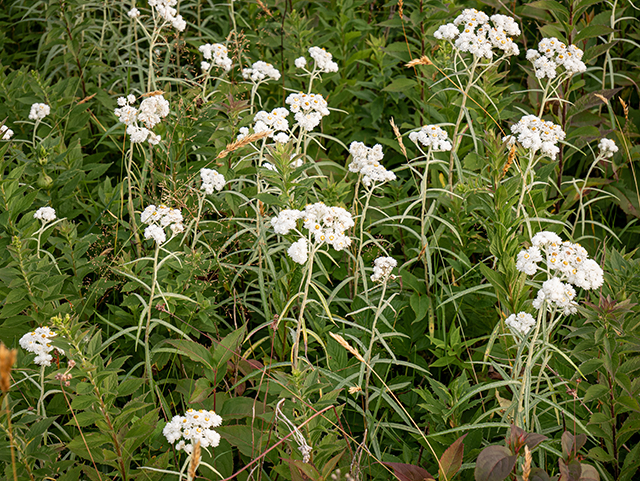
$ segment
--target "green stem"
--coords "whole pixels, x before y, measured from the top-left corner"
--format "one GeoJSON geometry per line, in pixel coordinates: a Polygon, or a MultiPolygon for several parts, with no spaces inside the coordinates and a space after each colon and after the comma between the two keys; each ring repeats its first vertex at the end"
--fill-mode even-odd
{"type": "Polygon", "coordinates": [[[151,366],[151,360],[149,343],[150,335],[151,318],[154,298],[155,294],[155,288],[157,281],[158,261],[160,246],[156,241],[155,248],[153,270],[151,289],[150,297],[148,305],[148,311],[144,342],[145,346],[145,368],[147,372],[146,374],[149,380],[149,386],[152,394],[152,398],[155,402],[155,388],[153,380],[153,376],[151,366]]]}
{"type": "Polygon", "coordinates": [[[130,228],[135,238],[136,250],[139,258],[142,254],[141,247],[141,241],[139,236],[135,213],[133,201],[133,185],[132,187],[133,179],[132,167],[133,159],[133,143],[130,143],[129,155],[126,163],[128,195],[128,207],[130,228]]]}
{"type": "MultiPolygon", "coordinates": [[[[358,289],[358,279],[361,266],[357,263],[362,261],[361,255],[363,247],[364,231],[364,223],[366,219],[366,214],[370,203],[370,199],[372,195],[375,186],[373,184],[367,191],[365,199],[365,202],[362,213],[360,217],[359,236],[359,244],[356,259],[356,268],[354,272],[354,300],[357,295],[358,289]]],[[[359,178],[358,185],[360,182],[359,178]]]]}
{"type": "Polygon", "coordinates": [[[316,249],[312,246],[307,267],[307,276],[303,293],[303,297],[298,318],[295,343],[292,349],[292,369],[297,371],[298,367],[299,347],[301,334],[303,334],[305,345],[305,352],[306,354],[307,340],[306,328],[304,318],[304,314],[308,298],[308,294],[313,272],[314,257],[316,249]]]}
{"type": "Polygon", "coordinates": [[[43,418],[46,417],[46,414],[44,406],[44,383],[45,367],[46,366],[42,365],[40,375],[40,395],[39,399],[37,403],[37,414],[42,416],[43,418]]]}

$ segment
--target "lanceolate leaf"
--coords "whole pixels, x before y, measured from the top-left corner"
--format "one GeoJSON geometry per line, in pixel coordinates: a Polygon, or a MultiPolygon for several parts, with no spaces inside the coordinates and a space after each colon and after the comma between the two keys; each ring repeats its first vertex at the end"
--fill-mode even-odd
{"type": "Polygon", "coordinates": [[[424,468],[410,464],[386,462],[383,464],[393,469],[394,474],[399,481],[417,481],[434,480],[435,478],[428,473],[424,468]]]}
{"type": "Polygon", "coordinates": [[[439,480],[451,480],[459,470],[462,464],[464,449],[463,441],[466,436],[466,434],[456,440],[443,454],[440,460],[439,480]]]}
{"type": "Polygon", "coordinates": [[[483,449],[477,459],[475,471],[475,481],[503,481],[509,476],[515,466],[517,457],[513,455],[505,446],[494,445],[483,449]]]}

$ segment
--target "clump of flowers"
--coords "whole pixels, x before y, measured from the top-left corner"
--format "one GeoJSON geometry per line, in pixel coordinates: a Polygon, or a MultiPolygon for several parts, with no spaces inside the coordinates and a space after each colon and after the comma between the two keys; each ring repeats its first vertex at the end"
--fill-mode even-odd
{"type": "Polygon", "coordinates": [[[46,104],[42,103],[33,103],[30,109],[29,120],[40,121],[50,114],[50,106],[46,104]]]}
{"type": "Polygon", "coordinates": [[[507,318],[505,322],[508,327],[513,331],[517,333],[522,335],[526,335],[536,323],[536,321],[531,314],[524,312],[520,312],[517,314],[512,314],[507,318]]]}
{"type": "Polygon", "coordinates": [[[529,275],[535,275],[539,270],[547,273],[548,278],[538,292],[537,297],[532,304],[537,310],[546,305],[547,309],[559,308],[565,316],[577,312],[577,305],[574,300],[576,293],[571,284],[587,290],[596,289],[603,285],[603,271],[596,261],[589,259],[587,251],[581,246],[561,239],[558,235],[551,232],[543,231],[535,235],[532,239],[532,246],[521,251],[517,256],[516,269],[529,275]],[[547,267],[543,269],[538,265],[542,261],[547,267]]]}
{"type": "Polygon", "coordinates": [[[168,101],[164,98],[162,94],[151,95],[143,99],[138,110],[132,106],[136,100],[135,96],[130,94],[126,97],[121,97],[117,99],[119,107],[114,110],[115,115],[119,118],[120,122],[127,126],[126,132],[130,137],[131,143],[141,143],[147,140],[150,145],[157,145],[161,140],[160,136],[151,131],[160,121],[168,115],[170,111],[168,101]]]}
{"type": "MultiPolygon", "coordinates": [[[[317,245],[328,244],[338,251],[343,250],[351,244],[351,240],[344,232],[355,225],[350,213],[341,207],[330,207],[321,202],[313,204],[307,205],[303,211],[292,209],[284,209],[278,216],[271,219],[271,224],[275,232],[282,235],[286,235],[292,230],[297,230],[297,221],[302,219],[304,228],[308,230],[308,238],[317,245]]],[[[288,252],[291,258],[297,263],[304,264],[308,257],[308,245],[307,238],[303,237],[290,247],[288,252]]]]}
{"type": "MultiPolygon", "coordinates": [[[[268,131],[272,132],[267,136],[281,143],[285,143],[290,139],[286,133],[290,127],[287,118],[290,112],[286,108],[280,107],[269,112],[263,111],[258,111],[254,117],[255,124],[253,128],[255,133],[259,133],[264,131],[268,131]]],[[[246,135],[242,131],[241,134],[246,135]]]]}
{"type": "Polygon", "coordinates": [[[385,282],[390,276],[393,268],[397,267],[397,261],[391,257],[386,257],[382,256],[375,259],[374,264],[373,273],[371,276],[371,280],[374,282],[385,282]]]}
{"type": "Polygon", "coordinates": [[[222,44],[217,43],[215,44],[204,44],[199,47],[199,51],[202,53],[205,60],[201,62],[201,66],[202,70],[207,72],[214,66],[222,68],[226,71],[230,70],[232,65],[232,61],[228,56],[228,49],[222,44]]]}
{"type": "Polygon", "coordinates": [[[392,172],[387,170],[380,162],[383,157],[382,146],[378,143],[372,148],[367,147],[364,143],[355,141],[350,144],[349,151],[352,156],[352,161],[348,167],[351,172],[359,173],[363,176],[362,179],[364,185],[369,187],[373,181],[382,182],[390,181],[396,179],[396,175],[392,172]]]}
{"type": "Polygon", "coordinates": [[[485,13],[474,9],[466,9],[451,23],[443,25],[433,34],[436,39],[452,41],[453,47],[462,52],[469,52],[480,58],[484,57],[489,59],[493,58],[495,47],[505,56],[519,55],[519,49],[511,37],[520,35],[521,31],[519,27],[512,17],[501,15],[494,15],[489,18],[485,13]]]}
{"type": "Polygon", "coordinates": [[[54,350],[64,355],[64,351],[51,345],[51,340],[58,335],[47,327],[38,327],[35,331],[25,334],[19,341],[20,346],[29,352],[37,354],[34,360],[36,364],[43,366],[50,366],[53,359],[53,357],[50,353],[54,350]]]}
{"type": "Polygon", "coordinates": [[[135,19],[139,17],[141,13],[140,13],[139,9],[135,8],[130,9],[127,14],[131,19],[135,19]]]}
{"type": "Polygon", "coordinates": [[[54,208],[46,206],[48,207],[42,207],[37,210],[34,214],[34,218],[40,220],[44,224],[54,221],[56,218],[56,213],[54,208]]]}
{"type": "Polygon", "coordinates": [[[171,421],[167,423],[163,430],[163,434],[166,438],[168,442],[172,444],[178,442],[174,447],[178,450],[183,450],[188,453],[191,454],[195,445],[199,442],[201,447],[216,447],[220,444],[221,436],[213,429],[222,425],[222,418],[213,411],[188,409],[184,416],[174,416],[171,421]]]}
{"type": "Polygon", "coordinates": [[[432,149],[435,151],[449,151],[452,149],[452,145],[448,138],[447,132],[438,126],[434,125],[426,125],[416,132],[412,132],[408,135],[410,140],[417,144],[418,142],[424,146],[432,149]]]}
{"type": "Polygon", "coordinates": [[[181,15],[177,14],[175,7],[177,4],[177,0],[149,0],[149,4],[152,8],[164,21],[164,25],[170,24],[177,30],[181,32],[185,30],[186,26],[186,23],[181,15]]]}
{"type": "Polygon", "coordinates": [[[574,45],[567,46],[556,38],[552,37],[550,38],[544,38],[539,42],[537,50],[531,49],[527,51],[526,57],[533,65],[536,77],[540,79],[547,78],[552,79],[556,77],[558,67],[563,66],[565,71],[569,76],[586,71],[586,66],[581,60],[583,56],[583,51],[574,45]]]}
{"type": "Polygon", "coordinates": [[[313,130],[320,122],[323,117],[329,115],[328,104],[321,94],[307,94],[300,92],[301,93],[290,94],[284,102],[289,105],[290,110],[295,114],[295,119],[300,127],[307,131],[313,130]]]}
{"type": "Polygon", "coordinates": [[[214,190],[219,191],[223,188],[226,182],[224,176],[213,169],[203,168],[200,172],[202,183],[201,190],[204,190],[207,195],[213,194],[214,190]]]}
{"type": "Polygon", "coordinates": [[[614,141],[609,139],[604,138],[600,140],[598,147],[599,147],[599,155],[605,158],[609,158],[613,157],[615,153],[619,150],[614,141]]]}
{"type": "Polygon", "coordinates": [[[543,120],[533,115],[525,115],[515,124],[511,126],[511,130],[514,135],[507,136],[503,140],[508,142],[509,147],[514,145],[516,140],[533,154],[540,150],[543,156],[547,156],[554,160],[559,152],[558,142],[564,140],[566,135],[560,126],[552,122],[543,120]]]}
{"type": "Polygon", "coordinates": [[[179,209],[172,209],[163,204],[158,206],[150,205],[141,213],[141,221],[149,226],[144,231],[145,239],[153,239],[158,245],[163,244],[166,240],[165,228],[169,227],[173,236],[184,231],[183,217],[179,209]]]}
{"type": "Polygon", "coordinates": [[[309,55],[314,59],[315,63],[315,67],[318,71],[326,73],[337,72],[339,68],[336,62],[332,61],[332,54],[328,52],[323,48],[322,48],[316,46],[309,48],[309,55]]]}
{"type": "Polygon", "coordinates": [[[6,141],[10,140],[14,134],[13,130],[12,130],[5,125],[0,125],[0,139],[6,141]]]}
{"type": "Polygon", "coordinates": [[[262,61],[258,61],[253,64],[251,68],[244,68],[242,72],[243,79],[250,80],[255,83],[259,83],[264,81],[273,80],[280,80],[281,74],[272,64],[262,61]]]}

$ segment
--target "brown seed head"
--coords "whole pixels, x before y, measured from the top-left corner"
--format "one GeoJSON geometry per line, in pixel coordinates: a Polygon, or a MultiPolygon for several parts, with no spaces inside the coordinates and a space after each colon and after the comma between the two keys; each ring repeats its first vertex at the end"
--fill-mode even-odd
{"type": "Polygon", "coordinates": [[[532,454],[528,446],[526,444],[525,446],[525,461],[523,469],[523,478],[522,476],[523,481],[529,481],[531,472],[532,458],[532,454]]]}
{"type": "Polygon", "coordinates": [[[417,65],[433,65],[433,64],[427,56],[423,56],[419,58],[411,60],[410,62],[405,65],[407,68],[411,68],[416,66],[417,65]]]}
{"type": "Polygon", "coordinates": [[[188,479],[192,480],[195,479],[197,469],[201,459],[201,454],[200,441],[198,440],[194,446],[193,451],[191,455],[191,461],[189,466],[188,475],[188,479]]]}
{"type": "Polygon", "coordinates": [[[353,355],[361,362],[365,362],[364,358],[360,355],[358,351],[349,344],[343,337],[338,334],[333,334],[335,333],[330,332],[331,337],[343,347],[353,355]]]}
{"type": "Polygon", "coordinates": [[[4,392],[8,392],[11,384],[11,371],[12,367],[16,360],[17,354],[17,349],[9,349],[2,343],[0,343],[0,389],[4,392]]]}
{"type": "Polygon", "coordinates": [[[501,178],[504,178],[514,161],[516,156],[516,148],[515,143],[513,146],[512,144],[510,151],[508,155],[507,161],[504,166],[502,171],[501,178]]]}
{"type": "Polygon", "coordinates": [[[272,133],[272,131],[269,130],[258,133],[255,133],[247,135],[242,139],[231,143],[227,145],[225,149],[218,154],[217,159],[221,159],[226,157],[230,153],[247,145],[258,140],[262,139],[266,137],[272,133]]]}
{"type": "Polygon", "coordinates": [[[392,127],[394,133],[399,144],[401,150],[404,156],[408,159],[407,152],[403,143],[402,137],[400,132],[394,121],[393,116],[390,120],[390,124],[392,127]]]}

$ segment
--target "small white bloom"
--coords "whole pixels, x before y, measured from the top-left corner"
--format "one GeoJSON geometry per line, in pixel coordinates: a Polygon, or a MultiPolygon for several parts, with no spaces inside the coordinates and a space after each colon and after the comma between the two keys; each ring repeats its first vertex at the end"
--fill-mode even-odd
{"type": "Polygon", "coordinates": [[[1,124],[0,129],[1,140],[7,141],[11,139],[11,138],[14,134],[13,130],[9,129],[6,125],[2,125],[1,124]]]}
{"type": "Polygon", "coordinates": [[[50,354],[54,349],[63,355],[65,353],[61,349],[55,348],[51,345],[51,340],[58,335],[47,327],[38,327],[35,331],[25,334],[19,341],[20,346],[29,352],[35,353],[36,355],[34,362],[39,365],[44,366],[50,366],[53,359],[52,355],[50,354]]]}
{"type": "Polygon", "coordinates": [[[305,264],[308,258],[308,244],[306,238],[300,238],[297,242],[293,243],[289,248],[287,252],[293,261],[300,264],[305,264]]]}
{"type": "Polygon", "coordinates": [[[536,321],[531,314],[525,312],[521,312],[517,314],[512,314],[507,318],[505,322],[507,326],[509,326],[511,330],[518,334],[526,336],[531,329],[536,323],[536,321]]]}
{"type": "Polygon", "coordinates": [[[140,11],[136,8],[134,7],[126,14],[132,19],[138,18],[140,15],[140,11]]]}
{"type": "Polygon", "coordinates": [[[270,222],[275,232],[279,234],[284,235],[288,234],[290,230],[296,229],[296,221],[301,218],[301,212],[297,210],[293,209],[284,209],[279,213],[277,217],[273,217],[270,222]]]}
{"type": "Polygon", "coordinates": [[[615,153],[619,150],[614,141],[606,138],[602,138],[599,143],[598,148],[599,146],[599,152],[600,156],[607,158],[613,157],[615,153]]]}
{"type": "Polygon", "coordinates": [[[397,267],[397,261],[391,257],[378,257],[374,262],[373,274],[371,276],[371,280],[374,282],[382,282],[386,281],[389,277],[393,268],[397,267]]]}
{"type": "Polygon", "coordinates": [[[204,190],[206,194],[210,195],[213,194],[213,191],[220,191],[226,185],[226,181],[223,175],[219,174],[216,170],[212,169],[203,168],[200,172],[202,183],[201,190],[204,190]]]}
{"type": "Polygon", "coordinates": [[[244,68],[242,72],[243,79],[250,80],[255,83],[271,80],[279,80],[281,76],[280,72],[272,64],[262,61],[258,61],[253,64],[251,68],[244,68]]]}
{"type": "Polygon", "coordinates": [[[146,228],[144,233],[145,239],[152,239],[158,244],[163,244],[166,240],[166,236],[165,232],[163,228],[157,225],[153,224],[146,228]]]}
{"type": "MultiPolygon", "coordinates": [[[[324,49],[319,47],[312,47],[308,49],[310,55],[315,61],[316,69],[322,72],[328,73],[333,72],[337,72],[339,68],[336,62],[332,61],[332,55],[324,49]]],[[[306,65],[306,59],[305,62],[306,65]]]]}
{"type": "Polygon", "coordinates": [[[39,121],[43,119],[50,114],[50,109],[49,105],[42,103],[34,103],[31,107],[29,117],[30,120],[39,121]]]}
{"type": "Polygon", "coordinates": [[[305,58],[306,57],[300,57],[296,59],[295,59],[294,63],[296,68],[303,68],[306,66],[307,62],[305,58]]]}
{"type": "Polygon", "coordinates": [[[216,43],[217,44],[205,44],[199,47],[199,51],[202,53],[204,58],[211,62],[201,62],[202,69],[208,71],[212,65],[222,68],[226,71],[230,70],[232,65],[232,61],[228,56],[228,50],[224,45],[216,43]]]}
{"type": "Polygon", "coordinates": [[[222,418],[213,411],[188,409],[184,416],[174,416],[171,421],[166,424],[163,430],[163,434],[169,443],[179,442],[174,446],[178,450],[183,450],[190,454],[193,450],[193,446],[199,442],[201,447],[205,448],[218,446],[222,437],[212,429],[222,424],[222,418]]]}
{"type": "Polygon", "coordinates": [[[368,148],[363,142],[352,142],[348,150],[352,156],[352,161],[348,167],[351,172],[359,173],[363,175],[362,180],[364,185],[368,187],[375,181],[380,183],[395,180],[397,176],[392,172],[387,170],[380,162],[383,158],[382,147],[379,143],[372,148],[368,148]]]}
{"type": "Polygon", "coordinates": [[[415,143],[420,143],[426,147],[431,148],[435,151],[449,151],[452,149],[452,145],[449,141],[447,132],[438,126],[436,125],[426,125],[416,132],[411,132],[409,135],[409,139],[415,143]]]}
{"type": "Polygon", "coordinates": [[[56,214],[55,210],[51,207],[40,207],[36,212],[33,217],[40,220],[44,223],[53,222],[56,218],[56,214]]]}

